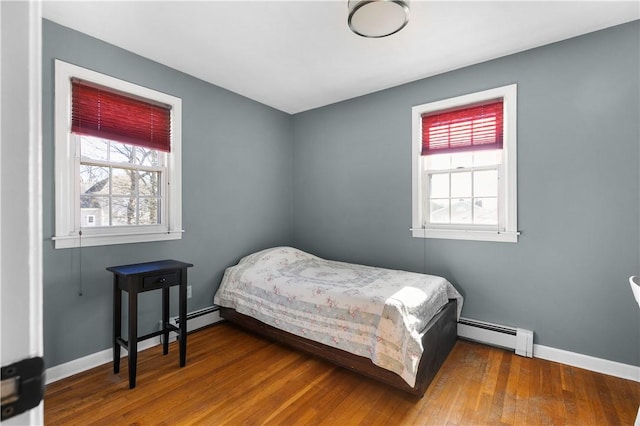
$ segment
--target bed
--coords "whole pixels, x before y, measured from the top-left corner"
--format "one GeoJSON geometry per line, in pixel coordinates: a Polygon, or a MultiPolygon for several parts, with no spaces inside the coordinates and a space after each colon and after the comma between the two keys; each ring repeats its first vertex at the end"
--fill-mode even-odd
{"type": "Polygon", "coordinates": [[[455,343],[457,335],[457,321],[461,312],[463,298],[445,278],[422,274],[326,260],[291,247],[276,247],[251,254],[241,259],[237,265],[227,268],[219,288],[214,297],[214,303],[221,307],[221,316],[241,326],[277,341],[321,357],[334,363],[417,396],[421,397],[455,343]]]}

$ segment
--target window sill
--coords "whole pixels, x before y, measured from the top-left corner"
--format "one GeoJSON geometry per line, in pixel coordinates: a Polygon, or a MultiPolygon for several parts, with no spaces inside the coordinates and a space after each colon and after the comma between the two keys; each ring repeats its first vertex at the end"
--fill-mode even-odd
{"type": "Polygon", "coordinates": [[[463,240],[478,241],[501,242],[517,243],[520,232],[504,232],[481,230],[463,230],[441,229],[434,229],[412,228],[412,236],[416,238],[427,238],[444,239],[463,240]]]}
{"type": "Polygon", "coordinates": [[[96,246],[135,243],[163,241],[170,240],[177,240],[182,238],[183,231],[156,232],[132,233],[104,234],[82,235],[82,237],[77,235],[67,236],[55,236],[51,239],[54,241],[54,248],[59,249],[96,246]]]}

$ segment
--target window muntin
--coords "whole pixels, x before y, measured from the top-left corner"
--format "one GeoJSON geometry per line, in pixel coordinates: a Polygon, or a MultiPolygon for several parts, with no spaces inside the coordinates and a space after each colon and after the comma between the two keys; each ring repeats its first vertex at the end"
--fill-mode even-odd
{"type": "Polygon", "coordinates": [[[469,153],[438,154],[424,157],[422,161],[424,168],[423,174],[426,180],[424,184],[425,193],[423,211],[426,211],[423,226],[468,225],[483,225],[496,227],[498,223],[498,205],[500,162],[500,154],[494,151],[478,151],[469,153]]]}
{"type": "Polygon", "coordinates": [[[413,149],[412,232],[414,237],[460,239],[517,242],[516,159],[516,84],[486,91],[413,107],[413,149]],[[478,109],[484,107],[483,117],[474,116],[478,109]]]}
{"type": "Polygon", "coordinates": [[[61,248],[180,239],[182,231],[181,194],[181,99],[102,74],[56,60],[55,89],[55,161],[56,165],[55,194],[55,248],[61,248]],[[146,146],[138,140],[122,143],[101,135],[88,135],[85,131],[72,132],[72,85],[75,80],[136,99],[147,100],[169,112],[170,124],[169,128],[170,144],[146,146]]]}
{"type": "Polygon", "coordinates": [[[138,146],[85,135],[74,135],[79,144],[80,160],[79,168],[81,228],[87,226],[95,227],[116,226],[143,226],[160,224],[164,209],[163,180],[166,175],[166,153],[138,146]]]}

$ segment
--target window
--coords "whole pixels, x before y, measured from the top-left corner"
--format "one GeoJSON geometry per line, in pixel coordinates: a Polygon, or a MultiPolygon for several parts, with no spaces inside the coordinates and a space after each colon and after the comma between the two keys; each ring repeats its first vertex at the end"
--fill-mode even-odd
{"type": "Polygon", "coordinates": [[[181,224],[181,99],[56,60],[55,77],[55,157],[56,165],[55,188],[55,248],[63,248],[180,239],[182,231],[181,224]]]}
{"type": "Polygon", "coordinates": [[[517,85],[512,85],[413,107],[412,210],[412,232],[414,237],[517,242],[516,155],[516,103],[517,85]]]}

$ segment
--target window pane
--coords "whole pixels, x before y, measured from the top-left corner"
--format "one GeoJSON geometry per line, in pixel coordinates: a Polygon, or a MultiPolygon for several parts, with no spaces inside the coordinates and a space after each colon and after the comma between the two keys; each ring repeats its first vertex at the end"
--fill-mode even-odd
{"type": "Polygon", "coordinates": [[[465,168],[472,167],[473,163],[473,153],[455,153],[451,155],[451,169],[461,168],[465,168]]]}
{"type": "Polygon", "coordinates": [[[430,222],[444,224],[449,223],[449,199],[438,199],[434,200],[430,200],[430,222]]]}
{"type": "Polygon", "coordinates": [[[109,198],[103,196],[83,195],[80,197],[81,227],[94,226],[109,226],[109,198]]]}
{"type": "Polygon", "coordinates": [[[108,141],[102,139],[84,135],[80,136],[80,146],[81,156],[92,159],[106,161],[107,159],[108,141]]]}
{"type": "Polygon", "coordinates": [[[160,152],[157,150],[150,149],[142,147],[136,147],[135,154],[134,163],[139,165],[152,166],[160,166],[160,152]]]}
{"type": "Polygon", "coordinates": [[[427,168],[430,170],[445,170],[450,168],[450,162],[451,154],[437,154],[435,155],[430,155],[425,157],[427,161],[427,168]]]}
{"type": "Polygon", "coordinates": [[[116,168],[112,168],[112,193],[115,195],[126,195],[135,194],[135,183],[136,171],[127,169],[116,168]]]}
{"type": "Polygon", "coordinates": [[[129,197],[112,197],[112,225],[135,225],[137,221],[136,208],[136,202],[135,198],[129,197]]]}
{"type": "Polygon", "coordinates": [[[138,171],[138,183],[139,187],[138,192],[140,196],[152,196],[156,197],[160,195],[158,192],[159,186],[160,173],[158,172],[138,171]]]}
{"type": "Polygon", "coordinates": [[[80,190],[81,194],[103,194],[107,195],[109,192],[109,169],[106,167],[101,167],[82,164],[80,166],[80,190]]]}
{"type": "Polygon", "coordinates": [[[496,197],[498,194],[498,175],[497,170],[488,170],[484,171],[478,171],[473,174],[474,184],[473,193],[474,197],[496,197]]]}
{"type": "Polygon", "coordinates": [[[465,198],[463,199],[455,199],[451,200],[451,222],[454,223],[466,224],[467,223],[472,223],[472,215],[471,198],[465,198]]]}
{"type": "Polygon", "coordinates": [[[474,201],[474,223],[476,224],[497,225],[498,219],[497,198],[475,198],[474,201]]]}
{"type": "Polygon", "coordinates": [[[472,190],[471,180],[472,176],[472,172],[463,172],[459,173],[451,173],[451,197],[455,198],[460,197],[471,197],[472,193],[471,188],[472,190]]]}
{"type": "Polygon", "coordinates": [[[443,174],[432,174],[430,177],[430,189],[429,194],[430,198],[440,198],[449,197],[449,176],[448,172],[443,174]]]}
{"type": "Polygon", "coordinates": [[[486,166],[500,164],[501,160],[502,150],[487,150],[485,151],[480,151],[474,152],[474,166],[478,167],[481,166],[486,166]]]}
{"type": "Polygon", "coordinates": [[[153,225],[159,223],[160,215],[159,207],[160,205],[160,200],[157,198],[140,198],[139,201],[139,225],[153,225]]]}
{"type": "Polygon", "coordinates": [[[135,152],[136,148],[132,145],[129,145],[113,141],[110,141],[110,162],[129,163],[133,163],[135,158],[135,152]]]}

